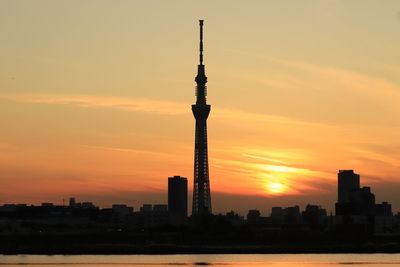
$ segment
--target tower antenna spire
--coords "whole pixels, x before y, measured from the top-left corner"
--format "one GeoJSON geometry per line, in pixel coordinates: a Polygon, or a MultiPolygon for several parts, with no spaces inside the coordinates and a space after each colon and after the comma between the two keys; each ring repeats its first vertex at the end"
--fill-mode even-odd
{"type": "Polygon", "coordinates": [[[203,64],[203,26],[204,20],[199,20],[200,30],[200,63],[197,67],[198,71],[195,80],[197,85],[196,88],[196,104],[192,106],[192,111],[196,121],[195,136],[195,149],[194,172],[193,208],[191,213],[194,215],[200,215],[209,214],[212,212],[211,203],[211,197],[209,175],[208,156],[207,133],[207,119],[211,110],[211,106],[206,103],[206,88],[207,78],[205,74],[205,67],[203,64]]]}
{"type": "Polygon", "coordinates": [[[200,30],[200,65],[203,65],[203,28],[204,20],[199,20],[200,30]]]}

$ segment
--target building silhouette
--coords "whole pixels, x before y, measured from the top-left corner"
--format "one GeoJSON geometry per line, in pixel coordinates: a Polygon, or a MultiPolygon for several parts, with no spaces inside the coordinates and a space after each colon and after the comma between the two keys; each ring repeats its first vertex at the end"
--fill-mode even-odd
{"type": "Polygon", "coordinates": [[[247,219],[248,223],[253,224],[255,224],[259,222],[261,215],[260,211],[256,209],[251,209],[253,210],[249,210],[247,215],[247,219]]]}
{"type": "Polygon", "coordinates": [[[188,195],[187,178],[182,177],[178,176],[168,177],[168,208],[170,219],[171,224],[178,225],[184,223],[188,215],[187,202],[188,195]]]}
{"type": "Polygon", "coordinates": [[[134,210],[133,207],[128,207],[127,205],[123,204],[113,204],[111,210],[115,213],[119,220],[125,219],[127,217],[132,214],[134,210]]]}
{"type": "Polygon", "coordinates": [[[321,228],[326,224],[327,220],[327,214],[326,210],[321,207],[322,206],[308,204],[302,214],[303,223],[307,223],[312,229],[316,229],[321,228]]]}
{"type": "Polygon", "coordinates": [[[364,187],[360,188],[360,176],[352,170],[340,170],[338,174],[338,201],[335,206],[336,210],[336,215],[348,215],[369,216],[375,214],[375,196],[371,192],[370,187],[364,187]]]}
{"type": "Polygon", "coordinates": [[[133,224],[140,229],[144,229],[158,227],[164,225],[169,225],[169,219],[168,206],[165,204],[144,204],[140,207],[139,212],[135,213],[134,214],[133,224]]]}
{"type": "Polygon", "coordinates": [[[205,67],[203,64],[203,20],[199,20],[200,28],[200,63],[198,66],[198,72],[195,80],[197,84],[196,89],[196,104],[192,106],[192,111],[196,121],[195,136],[194,171],[194,179],[193,200],[192,215],[204,214],[208,214],[212,213],[211,202],[208,160],[207,129],[207,119],[210,112],[211,106],[206,103],[206,89],[207,78],[205,74],[205,67]]]}
{"type": "Polygon", "coordinates": [[[357,174],[352,170],[339,170],[338,177],[338,203],[346,203],[350,202],[350,197],[353,192],[355,192],[360,189],[360,176],[357,174]]]}
{"type": "Polygon", "coordinates": [[[283,208],[281,207],[272,207],[271,212],[271,218],[276,222],[295,223],[299,223],[301,219],[301,215],[299,206],[295,205],[297,206],[283,208]]]}
{"type": "Polygon", "coordinates": [[[388,202],[382,202],[381,204],[377,204],[376,203],[375,210],[377,216],[393,216],[392,207],[388,202]]]}
{"type": "Polygon", "coordinates": [[[140,212],[151,212],[153,209],[153,205],[151,204],[143,204],[141,208],[140,206],[140,212]]]}
{"type": "Polygon", "coordinates": [[[76,199],[73,197],[72,196],[69,200],[69,206],[71,207],[75,207],[76,205],[76,199]]]}

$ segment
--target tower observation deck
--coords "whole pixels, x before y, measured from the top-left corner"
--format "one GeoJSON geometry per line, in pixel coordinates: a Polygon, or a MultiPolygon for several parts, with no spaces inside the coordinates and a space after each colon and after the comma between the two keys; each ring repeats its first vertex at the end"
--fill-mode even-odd
{"type": "Polygon", "coordinates": [[[196,121],[195,134],[194,172],[194,179],[193,200],[192,215],[210,214],[212,212],[211,205],[210,183],[209,178],[208,154],[207,135],[207,119],[210,112],[211,106],[206,103],[206,96],[207,92],[206,88],[207,78],[205,75],[205,67],[203,64],[203,28],[204,20],[199,20],[200,30],[200,56],[199,58],[200,62],[195,80],[197,84],[196,89],[196,104],[192,105],[192,111],[196,121]]]}

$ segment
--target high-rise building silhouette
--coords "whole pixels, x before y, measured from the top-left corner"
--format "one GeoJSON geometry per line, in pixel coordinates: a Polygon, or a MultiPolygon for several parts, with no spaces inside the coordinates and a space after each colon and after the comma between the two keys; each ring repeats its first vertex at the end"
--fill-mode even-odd
{"type": "Polygon", "coordinates": [[[199,20],[200,28],[200,63],[198,66],[198,72],[195,80],[197,84],[196,91],[196,104],[192,106],[192,111],[196,121],[195,136],[194,174],[193,204],[192,211],[192,215],[204,214],[208,214],[212,212],[211,205],[210,184],[209,177],[208,156],[207,133],[207,119],[210,112],[211,106],[206,103],[207,87],[206,89],[207,78],[205,75],[205,67],[203,64],[203,20],[199,20]]]}
{"type": "Polygon", "coordinates": [[[338,203],[343,203],[350,202],[350,197],[352,193],[358,191],[360,188],[360,175],[356,174],[353,170],[339,170],[338,177],[338,203]]]}
{"type": "Polygon", "coordinates": [[[75,207],[76,206],[76,202],[75,198],[71,197],[69,200],[69,206],[71,207],[75,207]]]}
{"type": "Polygon", "coordinates": [[[168,177],[168,209],[170,218],[170,222],[175,225],[178,225],[184,223],[186,219],[188,214],[187,201],[188,190],[187,183],[187,178],[182,177],[178,176],[168,177]]]}
{"type": "Polygon", "coordinates": [[[371,192],[371,187],[360,187],[360,176],[352,170],[340,170],[338,174],[338,201],[335,206],[336,211],[336,215],[360,215],[367,216],[375,214],[375,196],[371,192]]]}

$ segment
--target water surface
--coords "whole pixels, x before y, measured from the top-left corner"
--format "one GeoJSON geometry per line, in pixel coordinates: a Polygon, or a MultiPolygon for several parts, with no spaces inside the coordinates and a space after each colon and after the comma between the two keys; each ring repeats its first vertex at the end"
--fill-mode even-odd
{"type": "Polygon", "coordinates": [[[400,266],[400,254],[202,254],[198,255],[73,255],[69,256],[65,255],[0,255],[0,266],[21,266],[23,265],[34,266],[70,267],[89,266],[114,267],[121,266],[205,266],[251,266],[295,267],[309,266],[307,267],[332,266],[330,267],[347,265],[356,266],[400,266]]]}

